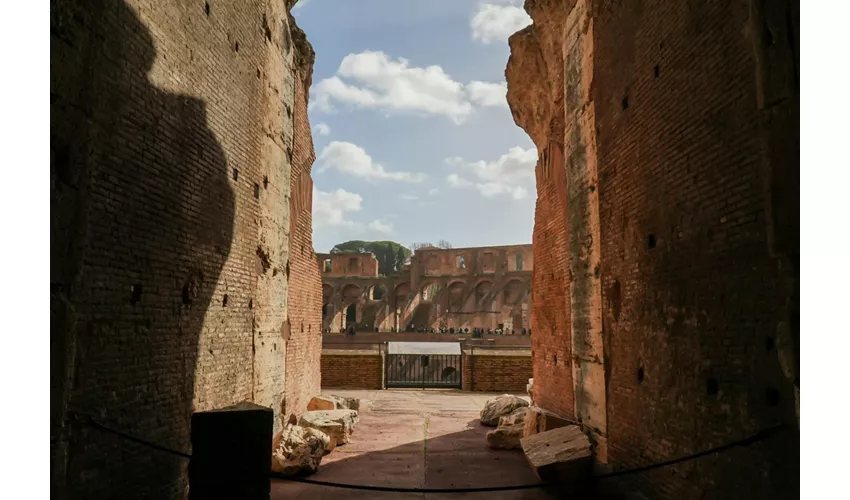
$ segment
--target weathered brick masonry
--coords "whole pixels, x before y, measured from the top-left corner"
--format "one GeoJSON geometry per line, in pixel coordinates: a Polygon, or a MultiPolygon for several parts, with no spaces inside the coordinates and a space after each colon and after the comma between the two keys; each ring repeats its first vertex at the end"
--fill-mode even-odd
{"type": "Polygon", "coordinates": [[[249,400],[273,408],[281,418],[285,395],[288,412],[304,404],[303,394],[318,387],[318,319],[287,304],[289,279],[301,296],[296,307],[309,306],[317,285],[289,237],[309,245],[309,196],[290,203],[290,190],[305,193],[312,153],[305,113],[309,68],[300,66],[311,51],[287,11],[294,2],[201,0],[185,2],[72,0],[51,5],[51,469],[53,490],[70,498],[179,497],[185,493],[185,461],[70,422],[71,411],[91,415],[110,425],[169,447],[188,451],[190,413],[249,400]],[[286,329],[288,308],[298,324],[286,329]],[[285,379],[296,372],[297,388],[285,379]],[[304,370],[291,365],[316,363],[304,370]],[[290,216],[299,218],[290,229],[290,216]]]}
{"type": "Polygon", "coordinates": [[[492,353],[469,351],[464,351],[463,360],[463,373],[462,382],[463,390],[472,391],[522,393],[526,392],[527,384],[532,372],[532,358],[527,352],[522,354],[517,353],[512,355],[498,352],[492,353]]]}
{"type": "MultiPolygon", "coordinates": [[[[524,393],[532,371],[531,357],[527,348],[499,350],[485,349],[470,350],[466,345],[463,350],[462,390],[469,391],[510,392],[524,393]]],[[[328,345],[321,355],[322,375],[322,387],[328,389],[382,389],[386,358],[382,356],[376,345],[356,349],[354,345],[346,347],[340,344],[341,350],[328,345]]]]}
{"type": "Polygon", "coordinates": [[[569,274],[570,256],[565,228],[568,214],[565,172],[563,167],[564,137],[563,61],[560,55],[560,39],[554,35],[566,20],[567,6],[553,7],[542,15],[532,10],[539,7],[531,3],[527,8],[535,15],[535,26],[520,31],[510,38],[511,54],[506,73],[509,82],[508,97],[515,122],[525,129],[537,147],[539,157],[536,169],[537,197],[533,234],[536,265],[533,273],[531,318],[533,367],[536,403],[569,418],[574,417],[574,402],[571,363],[569,274]]]}
{"type": "Polygon", "coordinates": [[[323,388],[378,390],[383,389],[383,360],[381,354],[377,351],[373,353],[361,354],[322,354],[321,359],[322,378],[321,383],[323,388]]]}
{"type": "MultiPolygon", "coordinates": [[[[532,318],[536,401],[545,407],[582,420],[595,439],[597,460],[619,470],[682,456],[748,436],[779,421],[794,424],[798,388],[799,302],[797,271],[799,252],[799,3],[794,1],[646,2],[527,0],[526,6],[535,23],[511,38],[512,53],[507,72],[510,103],[516,120],[538,145],[538,200],[534,238],[536,259],[532,318]],[[563,271],[567,301],[555,300],[550,290],[563,271]],[[553,361],[566,353],[566,370],[559,372],[553,361]],[[551,256],[562,252],[570,256],[568,263],[551,256]]],[[[791,430],[758,444],[666,468],[623,478],[622,487],[655,498],[794,498],[798,492],[799,434],[791,430]]]]}
{"type": "Polygon", "coordinates": [[[315,53],[303,33],[293,22],[292,29],[295,51],[294,139],[292,154],[291,196],[290,201],[289,265],[285,270],[289,283],[289,323],[287,327],[290,335],[286,348],[286,414],[297,413],[304,410],[311,397],[319,393],[321,376],[320,365],[322,336],[321,331],[322,283],[312,243],[312,196],[313,186],[311,170],[315,157],[307,109],[315,53]]]}

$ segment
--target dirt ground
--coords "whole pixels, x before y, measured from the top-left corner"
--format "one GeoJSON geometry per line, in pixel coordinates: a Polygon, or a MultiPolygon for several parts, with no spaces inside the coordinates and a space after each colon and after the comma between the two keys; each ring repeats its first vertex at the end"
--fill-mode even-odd
{"type": "MultiPolygon", "coordinates": [[[[479,425],[479,413],[485,402],[496,394],[433,390],[338,391],[324,391],[328,394],[359,397],[361,401],[360,422],[355,428],[351,442],[337,448],[323,460],[318,472],[308,479],[350,484],[415,488],[460,488],[517,485],[539,483],[520,450],[493,450],[486,445],[485,433],[492,428],[479,425]]],[[[430,494],[363,491],[282,481],[272,481],[272,499],[332,499],[346,498],[387,500],[392,499],[441,499],[534,500],[552,498],[539,489],[499,492],[452,494],[430,494]]]]}

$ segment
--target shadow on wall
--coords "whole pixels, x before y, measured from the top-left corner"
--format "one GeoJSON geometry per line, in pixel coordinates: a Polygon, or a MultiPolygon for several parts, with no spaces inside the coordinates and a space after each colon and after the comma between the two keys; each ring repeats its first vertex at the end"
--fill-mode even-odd
{"type": "Polygon", "coordinates": [[[71,498],[111,498],[132,497],[170,498],[185,492],[185,462],[72,422],[68,412],[78,412],[165,446],[188,451],[198,342],[212,295],[232,244],[234,201],[224,152],[206,123],[205,103],[192,97],[164,92],[146,78],[157,56],[151,32],[124,2],[78,0],[51,5],[51,464],[53,493],[71,498]]]}

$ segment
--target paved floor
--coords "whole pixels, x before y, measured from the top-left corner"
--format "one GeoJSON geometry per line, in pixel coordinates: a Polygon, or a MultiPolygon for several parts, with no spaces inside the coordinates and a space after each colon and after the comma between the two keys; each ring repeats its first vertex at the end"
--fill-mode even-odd
{"type": "MultiPolygon", "coordinates": [[[[359,397],[361,401],[360,422],[355,428],[352,441],[340,447],[324,458],[318,472],[308,478],[318,480],[350,484],[388,486],[410,488],[453,488],[518,485],[538,482],[520,450],[493,450],[486,445],[485,434],[490,428],[481,426],[478,421],[480,408],[495,394],[425,390],[348,391],[338,390],[327,394],[359,397]]],[[[426,494],[362,491],[281,481],[272,481],[272,500],[348,498],[388,500],[393,499],[419,499],[438,500],[459,499],[516,500],[523,499],[534,500],[551,498],[538,489],[500,492],[453,494],[426,494]]]]}

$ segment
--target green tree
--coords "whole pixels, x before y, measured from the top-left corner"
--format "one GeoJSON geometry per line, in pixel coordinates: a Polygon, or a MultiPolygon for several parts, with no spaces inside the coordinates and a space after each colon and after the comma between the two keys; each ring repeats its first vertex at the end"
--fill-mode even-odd
{"type": "Polygon", "coordinates": [[[335,245],[330,252],[335,254],[354,253],[365,253],[370,252],[374,254],[379,264],[379,274],[384,275],[388,275],[397,269],[400,256],[402,264],[411,255],[411,251],[407,248],[398,243],[390,241],[373,241],[351,240],[335,245]]]}

